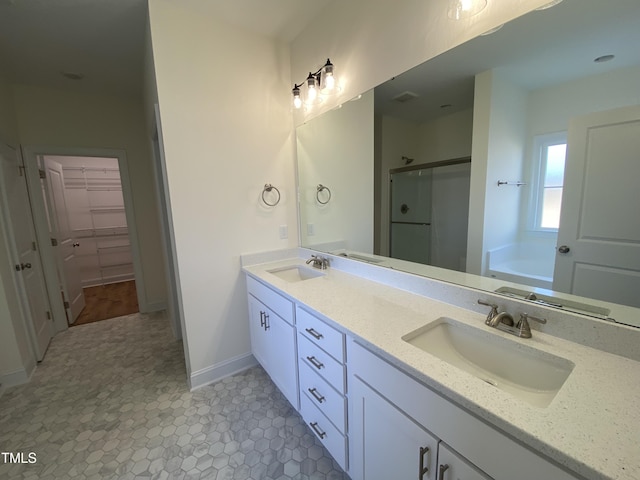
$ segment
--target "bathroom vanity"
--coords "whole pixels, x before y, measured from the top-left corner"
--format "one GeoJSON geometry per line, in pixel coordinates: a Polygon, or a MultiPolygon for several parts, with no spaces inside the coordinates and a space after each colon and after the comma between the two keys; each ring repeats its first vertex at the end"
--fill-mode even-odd
{"type": "Polygon", "coordinates": [[[304,265],[311,252],[300,248],[292,258],[255,255],[242,257],[247,278],[253,354],[339,464],[354,480],[386,478],[453,479],[640,479],[640,449],[638,438],[640,416],[629,400],[640,396],[639,329],[541,307],[532,307],[526,303],[451,284],[386,269],[339,257],[330,257],[331,268],[322,271],[304,265]],[[524,312],[547,317],[547,325],[532,325],[533,338],[521,339],[485,325],[486,308],[477,304],[478,299],[493,301],[514,315],[524,312]]]}

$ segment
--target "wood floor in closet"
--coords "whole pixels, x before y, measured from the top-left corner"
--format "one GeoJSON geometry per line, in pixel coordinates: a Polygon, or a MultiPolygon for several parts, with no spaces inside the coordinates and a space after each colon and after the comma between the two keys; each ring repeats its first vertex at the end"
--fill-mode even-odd
{"type": "Polygon", "coordinates": [[[131,314],[139,311],[135,281],[128,281],[92,287],[83,288],[86,304],[75,323],[71,326],[76,326],[131,314]]]}

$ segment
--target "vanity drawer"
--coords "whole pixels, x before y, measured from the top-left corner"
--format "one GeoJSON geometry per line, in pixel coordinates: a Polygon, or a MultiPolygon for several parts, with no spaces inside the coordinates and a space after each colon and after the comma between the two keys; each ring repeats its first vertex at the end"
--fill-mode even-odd
{"type": "Polygon", "coordinates": [[[301,414],[307,425],[320,440],[343,470],[347,470],[346,460],[347,458],[347,439],[327,418],[312,402],[306,395],[301,395],[301,414]]]}
{"type": "Polygon", "coordinates": [[[344,397],[332,387],[309,366],[303,363],[300,368],[299,375],[300,391],[309,398],[341,432],[345,432],[346,428],[346,417],[345,413],[346,407],[346,402],[344,397]]]}
{"type": "Polygon", "coordinates": [[[340,332],[313,315],[297,306],[296,311],[296,323],[298,327],[298,331],[301,333],[313,343],[321,348],[341,363],[344,363],[344,335],[340,332]]]}
{"type": "Polygon", "coordinates": [[[339,392],[345,394],[345,381],[344,366],[314,344],[305,336],[299,332],[298,335],[298,354],[300,359],[300,363],[306,365],[322,377],[334,388],[339,392]]]}
{"type": "Polygon", "coordinates": [[[292,325],[294,324],[294,308],[293,303],[289,300],[265,285],[251,277],[247,276],[247,291],[287,322],[292,325]]]}

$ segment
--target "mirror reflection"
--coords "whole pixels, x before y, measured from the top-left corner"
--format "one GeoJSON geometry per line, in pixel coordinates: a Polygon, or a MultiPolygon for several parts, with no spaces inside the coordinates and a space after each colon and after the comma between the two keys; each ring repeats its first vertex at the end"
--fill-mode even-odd
{"type": "Polygon", "coordinates": [[[298,127],[301,245],[347,255],[483,289],[516,295],[532,293],[552,303],[586,303],[587,298],[640,308],[640,218],[635,210],[640,201],[636,180],[640,175],[640,50],[640,4],[634,0],[618,0],[606,3],[593,0],[566,0],[552,9],[529,13],[489,35],[479,37],[394,78],[355,101],[298,127]],[[313,195],[318,184],[331,186],[334,181],[331,203],[322,206],[313,195]]]}

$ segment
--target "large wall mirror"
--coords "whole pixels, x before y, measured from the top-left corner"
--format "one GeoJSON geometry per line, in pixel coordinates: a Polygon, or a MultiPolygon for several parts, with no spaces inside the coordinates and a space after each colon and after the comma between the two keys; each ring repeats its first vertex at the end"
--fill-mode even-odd
{"type": "Polygon", "coordinates": [[[473,287],[640,326],[640,146],[640,3],[636,0],[566,0],[552,8],[533,12],[447,52],[302,125],[297,130],[301,241],[302,246],[473,287]]]}

